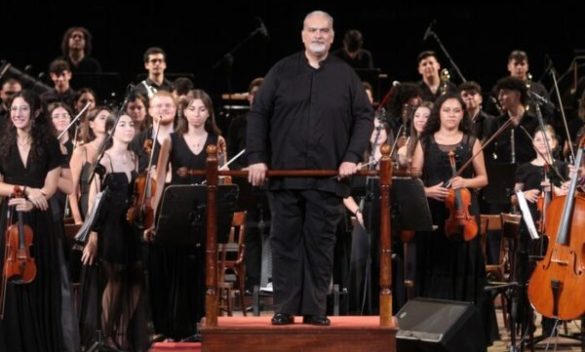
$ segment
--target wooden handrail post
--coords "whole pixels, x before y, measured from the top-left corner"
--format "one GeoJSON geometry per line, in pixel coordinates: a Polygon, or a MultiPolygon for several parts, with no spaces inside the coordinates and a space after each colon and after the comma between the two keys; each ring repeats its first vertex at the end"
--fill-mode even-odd
{"type": "Polygon", "coordinates": [[[217,147],[214,145],[207,145],[207,164],[206,168],[207,190],[207,208],[206,206],[207,222],[206,251],[206,295],[205,299],[206,309],[206,314],[205,325],[208,327],[216,327],[218,320],[218,304],[217,261],[217,201],[218,170],[217,147]]]}
{"type": "Polygon", "coordinates": [[[391,226],[390,191],[392,176],[392,167],[390,155],[390,146],[386,144],[381,147],[382,157],[380,163],[379,179],[380,185],[380,245],[380,291],[379,295],[380,309],[380,326],[388,327],[393,326],[392,313],[392,303],[391,278],[392,274],[391,259],[391,226]]]}

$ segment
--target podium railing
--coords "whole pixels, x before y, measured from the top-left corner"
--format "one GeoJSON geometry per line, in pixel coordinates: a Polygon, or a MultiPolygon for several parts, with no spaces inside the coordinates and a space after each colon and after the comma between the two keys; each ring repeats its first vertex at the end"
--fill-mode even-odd
{"type": "MultiPolygon", "coordinates": [[[[205,327],[214,327],[218,326],[218,314],[217,255],[217,188],[220,176],[247,177],[248,172],[244,170],[231,171],[227,170],[218,171],[217,147],[211,144],[207,149],[207,166],[205,170],[187,170],[182,172],[191,175],[207,176],[207,204],[206,265],[206,310],[205,327]]],[[[390,190],[392,178],[392,165],[390,157],[390,146],[385,144],[382,148],[382,154],[379,171],[358,171],[357,175],[368,176],[379,176],[380,184],[380,274],[379,282],[380,286],[379,298],[380,304],[380,326],[387,327],[394,326],[392,319],[391,262],[391,227],[390,190]]],[[[267,177],[333,177],[338,175],[338,170],[267,170],[267,177]]]]}

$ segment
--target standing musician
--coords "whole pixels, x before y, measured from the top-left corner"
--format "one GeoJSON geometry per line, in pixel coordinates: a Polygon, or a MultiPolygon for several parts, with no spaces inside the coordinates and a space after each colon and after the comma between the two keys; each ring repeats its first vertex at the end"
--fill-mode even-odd
{"type": "Polygon", "coordinates": [[[491,125],[495,117],[485,112],[482,108],[483,99],[481,86],[477,83],[473,81],[468,81],[461,84],[459,87],[460,94],[466,105],[466,109],[472,121],[474,134],[482,143],[489,136],[488,134],[491,129],[491,125]]]}
{"type": "MultiPolygon", "coordinates": [[[[387,117],[385,117],[386,122],[388,123],[392,132],[389,136],[389,142],[392,144],[398,138],[402,137],[404,143],[409,133],[409,121],[412,110],[422,102],[422,92],[420,88],[417,84],[409,82],[404,82],[392,87],[389,93],[391,96],[387,105],[387,117]]],[[[399,147],[403,145],[398,145],[399,147]]]]}
{"type": "Polygon", "coordinates": [[[440,96],[447,93],[456,92],[457,88],[454,84],[441,78],[440,73],[441,66],[434,51],[428,50],[420,53],[417,58],[418,66],[418,72],[423,79],[417,83],[421,89],[422,93],[421,97],[425,101],[429,101],[433,102],[440,96]]]}
{"type": "MultiPolygon", "coordinates": [[[[552,153],[558,146],[556,135],[552,126],[546,124],[544,128],[538,127],[533,136],[533,147],[536,152],[536,158],[529,162],[520,165],[516,171],[514,191],[522,191],[527,201],[534,221],[540,224],[539,229],[544,237],[545,219],[546,208],[552,197],[567,195],[567,182],[563,182],[568,178],[569,169],[566,163],[554,160],[548,149],[552,153]]],[[[543,256],[546,249],[542,242],[531,241],[527,228],[523,222],[520,228],[520,235],[516,253],[517,280],[522,284],[520,300],[518,305],[519,309],[517,315],[518,321],[524,328],[534,328],[534,313],[528,300],[526,286],[535,265],[535,259],[530,259],[530,255],[543,256]]],[[[543,316],[543,335],[547,336],[551,335],[554,321],[543,316]]],[[[510,198],[513,205],[517,205],[517,198],[515,194],[510,198]]]]}
{"type": "MultiPolygon", "coordinates": [[[[542,112],[545,122],[552,123],[554,120],[555,106],[551,103],[547,89],[541,83],[532,80],[532,76],[529,72],[529,62],[527,53],[522,50],[514,50],[508,55],[507,68],[510,77],[521,80],[525,85],[527,90],[545,98],[549,103],[542,106],[542,112]]],[[[536,102],[529,98],[526,102],[526,109],[534,115],[536,114],[536,102]]],[[[498,92],[493,90],[497,97],[498,92]]]]}
{"type": "Polygon", "coordinates": [[[135,86],[134,92],[142,95],[150,99],[159,91],[163,91],[172,92],[173,88],[172,82],[165,78],[165,71],[167,67],[166,61],[167,57],[163,49],[158,47],[150,47],[145,52],[143,57],[144,63],[144,67],[148,72],[147,78],[135,86]]]}
{"type": "MultiPolygon", "coordinates": [[[[195,246],[151,244],[149,268],[151,289],[150,294],[153,319],[156,333],[170,339],[179,340],[195,335],[199,321],[205,314],[205,242],[203,241],[195,246]]],[[[183,111],[178,130],[170,134],[164,142],[157,162],[157,179],[160,180],[155,199],[155,209],[162,193],[165,176],[170,174],[170,184],[181,184],[188,185],[202,182],[205,176],[180,176],[178,172],[180,168],[197,169],[204,169],[206,165],[207,153],[206,149],[208,145],[224,146],[222,151],[225,155],[225,143],[215,122],[212,100],[207,93],[201,90],[194,90],[181,101],[183,111]]],[[[156,236],[165,236],[165,234],[156,232],[156,236]]],[[[199,234],[200,238],[204,238],[204,234],[199,234]]],[[[183,234],[187,237],[194,234],[183,234]]]]}
{"type": "Polygon", "coordinates": [[[55,233],[62,248],[58,255],[62,279],[62,311],[64,342],[64,350],[74,352],[79,350],[79,331],[76,317],[76,313],[73,303],[70,280],[73,267],[79,267],[79,260],[72,264],[72,259],[79,259],[71,257],[71,250],[73,243],[65,235],[64,219],[68,206],[67,197],[72,194],[74,190],[69,162],[74,145],[75,136],[78,131],[66,130],[70,123],[72,118],[70,108],[61,102],[50,104],[48,111],[51,122],[51,129],[56,138],[60,133],[63,137],[59,140],[61,153],[61,172],[59,176],[57,192],[50,199],[51,207],[55,229],[55,233]]]}
{"type": "Polygon", "coordinates": [[[79,225],[83,224],[83,220],[88,213],[89,181],[91,174],[91,167],[94,163],[101,146],[106,137],[106,122],[111,112],[108,108],[100,106],[92,110],[88,113],[86,121],[83,122],[81,135],[84,143],[74,149],[70,161],[70,166],[74,191],[69,197],[71,211],[75,224],[79,225]]]}
{"type": "Polygon", "coordinates": [[[142,261],[141,234],[134,229],[126,218],[137,174],[137,157],[128,147],[135,134],[135,129],[131,117],[124,114],[116,121],[114,115],[110,115],[106,123],[107,130],[112,130],[112,136],[99,163],[105,170],[103,180],[96,174],[90,186],[89,204],[94,207],[97,193],[107,188],[107,195],[103,200],[96,220],[93,224],[81,258],[84,268],[84,275],[81,288],[80,323],[82,330],[82,343],[86,349],[96,336],[97,322],[101,322],[100,330],[104,333],[106,347],[135,351],[145,351],[149,346],[148,312],[146,296],[144,271],[142,261]],[[97,316],[96,307],[100,304],[101,316],[97,316]],[[94,264],[99,266],[99,271],[94,264]]]}
{"type": "MultiPolygon", "coordinates": [[[[484,330],[487,344],[491,341],[489,331],[492,323],[489,306],[491,301],[484,289],[486,281],[485,265],[479,236],[475,236],[471,240],[465,241],[458,236],[446,237],[445,222],[455,209],[448,209],[445,202],[451,191],[455,193],[478,189],[485,186],[488,182],[483,155],[479,141],[472,135],[471,122],[466,112],[464,103],[458,94],[447,94],[438,98],[415,150],[412,165],[413,172],[422,171],[422,178],[436,230],[429,232],[417,232],[415,239],[417,253],[416,274],[416,289],[419,296],[473,302],[483,316],[484,330]],[[457,168],[474,156],[470,167],[454,174],[449,158],[450,152],[454,153],[457,168]],[[450,184],[450,188],[446,187],[446,182],[450,184]]],[[[469,213],[473,219],[479,223],[479,215],[476,197],[472,191],[470,204],[460,204],[464,211],[469,213]]]]}
{"type": "Polygon", "coordinates": [[[146,152],[144,147],[147,140],[152,141],[153,156],[153,160],[158,160],[161,145],[164,140],[169,138],[174,129],[174,123],[177,113],[177,104],[171,93],[163,90],[154,94],[150,100],[148,112],[152,119],[152,126],[143,131],[134,138],[131,145],[132,150],[138,155],[139,161],[139,172],[144,171],[147,167],[151,156],[146,152]],[[156,140],[154,141],[155,134],[157,134],[156,140]]]}
{"type": "MultiPolygon", "coordinates": [[[[5,301],[0,303],[4,306],[3,318],[0,322],[0,351],[52,351],[56,352],[65,350],[63,338],[63,329],[61,311],[61,286],[62,278],[56,253],[61,250],[55,234],[50,206],[48,200],[55,194],[61,169],[60,165],[62,158],[57,140],[50,131],[47,117],[42,113],[40,98],[31,91],[23,91],[15,95],[9,106],[10,122],[6,123],[0,142],[0,196],[9,197],[18,187],[23,193],[25,198],[14,198],[4,202],[0,224],[0,246],[0,259],[6,269],[5,255],[7,220],[6,215],[9,207],[14,207],[16,212],[22,212],[23,222],[33,231],[32,242],[27,245],[34,246],[33,260],[36,265],[36,277],[29,283],[19,284],[17,280],[8,280],[7,284],[0,287],[5,301]]],[[[12,219],[16,220],[19,216],[15,213],[12,219]]]]}

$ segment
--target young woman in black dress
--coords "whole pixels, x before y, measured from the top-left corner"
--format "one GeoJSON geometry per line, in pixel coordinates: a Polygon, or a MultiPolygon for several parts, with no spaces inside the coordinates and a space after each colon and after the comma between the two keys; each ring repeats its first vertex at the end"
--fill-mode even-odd
{"type": "Polygon", "coordinates": [[[487,177],[483,154],[480,150],[480,143],[471,133],[471,122],[466,112],[464,103],[458,95],[448,93],[439,97],[435,103],[424,130],[421,135],[413,156],[412,169],[422,171],[422,179],[436,230],[429,232],[416,232],[415,239],[417,252],[416,273],[415,281],[417,294],[423,297],[473,302],[484,316],[483,320],[486,331],[486,341],[489,341],[489,329],[492,323],[493,312],[490,308],[489,296],[483,291],[486,283],[485,263],[479,235],[468,241],[455,237],[448,238],[445,233],[445,221],[449,215],[445,200],[450,190],[445,187],[445,182],[449,181],[453,190],[467,188],[471,194],[471,206],[469,211],[479,225],[479,209],[474,191],[487,185],[487,177]],[[460,175],[454,177],[448,153],[454,152],[457,169],[475,155],[471,164],[460,175]]]}
{"type": "MultiPolygon", "coordinates": [[[[111,141],[99,163],[105,168],[105,175],[102,182],[99,176],[95,176],[90,187],[89,204],[94,207],[95,194],[108,186],[108,195],[101,206],[97,219],[83,251],[82,259],[83,265],[90,266],[99,261],[102,285],[87,281],[96,275],[85,275],[82,290],[85,296],[81,308],[88,313],[81,315],[82,333],[83,340],[87,347],[89,327],[95,325],[97,321],[95,314],[90,309],[97,304],[91,300],[92,291],[86,288],[103,286],[100,296],[101,310],[101,329],[109,346],[128,351],[146,351],[149,344],[148,314],[140,235],[127,220],[127,211],[131,204],[138,164],[137,156],[128,147],[135,134],[134,124],[130,116],[122,115],[114,129],[111,141]]],[[[110,117],[106,128],[114,124],[113,118],[110,117]]]]}
{"type": "MultiPolygon", "coordinates": [[[[155,251],[151,250],[150,267],[151,303],[156,332],[172,339],[184,339],[197,333],[197,324],[204,315],[205,289],[205,242],[200,242],[193,246],[170,245],[160,246],[155,251]]],[[[162,186],[165,177],[171,185],[200,183],[205,179],[201,176],[180,176],[176,171],[182,167],[193,169],[204,169],[206,165],[206,146],[212,144],[225,143],[215,122],[212,101],[208,94],[201,90],[195,90],[181,102],[183,114],[177,132],[172,133],[169,139],[163,142],[157,165],[158,184],[162,186]]],[[[163,187],[159,187],[156,198],[160,198],[163,187]]],[[[157,236],[164,236],[164,233],[157,233],[157,236]]]]}
{"type": "MultiPolygon", "coordinates": [[[[30,227],[34,234],[31,251],[37,270],[36,276],[32,282],[25,284],[7,283],[5,291],[4,319],[0,321],[0,351],[51,351],[60,352],[64,350],[61,309],[62,292],[61,287],[62,278],[57,254],[60,249],[57,238],[50,208],[49,199],[55,194],[61,169],[60,165],[62,159],[57,140],[50,131],[46,116],[42,114],[39,97],[29,91],[23,91],[15,95],[9,107],[10,121],[6,123],[0,142],[0,196],[5,197],[2,207],[2,216],[0,222],[0,263],[4,264],[5,232],[8,224],[6,215],[9,207],[15,207],[16,211],[22,212],[24,223],[30,227]],[[27,198],[6,198],[13,194],[17,185],[27,198]]],[[[13,222],[18,219],[16,212],[12,218],[13,222]]]]}

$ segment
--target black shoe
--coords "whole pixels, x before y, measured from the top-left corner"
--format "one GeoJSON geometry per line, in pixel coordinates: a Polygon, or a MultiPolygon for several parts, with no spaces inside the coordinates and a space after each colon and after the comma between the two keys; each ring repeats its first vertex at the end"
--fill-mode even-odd
{"type": "Polygon", "coordinates": [[[328,317],[325,315],[304,315],[303,318],[303,324],[309,324],[313,325],[326,326],[330,325],[330,321],[328,317]]]}
{"type": "Polygon", "coordinates": [[[293,324],[294,322],[294,316],[289,314],[283,313],[275,313],[271,320],[272,325],[284,325],[293,324]]]}

